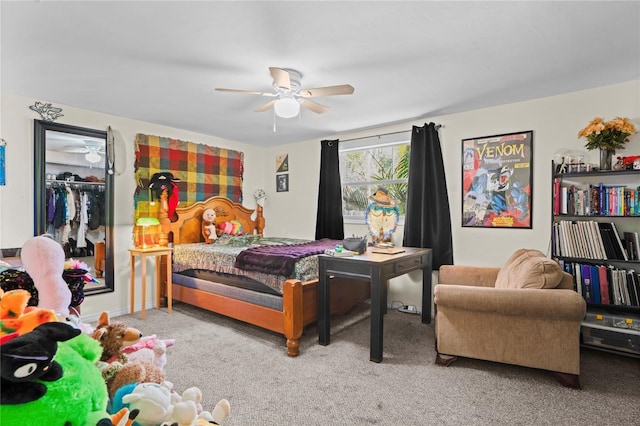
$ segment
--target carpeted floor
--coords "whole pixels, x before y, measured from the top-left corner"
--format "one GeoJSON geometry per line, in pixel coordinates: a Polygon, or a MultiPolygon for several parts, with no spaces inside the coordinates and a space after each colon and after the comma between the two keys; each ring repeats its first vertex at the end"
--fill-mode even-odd
{"type": "Polygon", "coordinates": [[[447,368],[434,365],[433,325],[421,324],[419,315],[390,311],[385,317],[384,342],[384,360],[380,364],[369,362],[369,309],[365,304],[348,315],[332,319],[331,345],[318,346],[316,327],[306,329],[300,346],[301,354],[295,358],[287,357],[282,336],[178,302],[170,316],[165,310],[148,310],[145,322],[127,315],[115,318],[147,334],[157,334],[159,338],[175,338],[177,343],[167,351],[166,377],[179,392],[196,385],[204,392],[204,409],[211,409],[219,399],[226,398],[231,402],[231,415],[224,425],[586,425],[640,425],[640,360],[589,349],[582,349],[581,378],[582,390],[567,389],[558,384],[549,372],[471,359],[460,359],[447,368]]]}

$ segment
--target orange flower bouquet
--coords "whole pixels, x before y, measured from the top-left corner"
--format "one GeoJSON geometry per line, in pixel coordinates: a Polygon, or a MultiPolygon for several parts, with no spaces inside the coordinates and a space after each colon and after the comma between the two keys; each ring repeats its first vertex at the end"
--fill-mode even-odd
{"type": "Polygon", "coordinates": [[[627,118],[617,117],[605,123],[602,118],[598,117],[592,120],[589,124],[578,133],[578,137],[587,139],[586,147],[589,151],[597,149],[613,151],[617,149],[624,148],[624,144],[629,141],[629,136],[636,132],[635,125],[627,118]]]}

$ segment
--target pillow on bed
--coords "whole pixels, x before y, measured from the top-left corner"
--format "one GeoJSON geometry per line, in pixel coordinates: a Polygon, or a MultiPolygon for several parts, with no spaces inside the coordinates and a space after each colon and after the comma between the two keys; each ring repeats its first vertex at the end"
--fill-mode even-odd
{"type": "Polygon", "coordinates": [[[231,246],[249,246],[257,244],[261,244],[262,237],[255,235],[246,235],[236,236],[225,234],[223,234],[216,240],[214,244],[218,245],[231,246]]]}

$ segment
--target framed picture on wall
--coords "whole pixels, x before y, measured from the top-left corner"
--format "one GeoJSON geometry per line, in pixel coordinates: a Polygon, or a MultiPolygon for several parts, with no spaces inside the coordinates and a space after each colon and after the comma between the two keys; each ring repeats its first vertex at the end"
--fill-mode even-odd
{"type": "Polygon", "coordinates": [[[277,174],[276,177],[276,191],[279,192],[288,192],[289,190],[289,174],[285,173],[286,174],[277,174]]]}
{"type": "Polygon", "coordinates": [[[289,171],[289,167],[288,154],[282,154],[276,156],[276,173],[287,172],[289,171]]]}
{"type": "Polygon", "coordinates": [[[462,227],[509,228],[532,229],[532,153],[533,131],[520,132],[466,139],[462,139],[462,227]]]}

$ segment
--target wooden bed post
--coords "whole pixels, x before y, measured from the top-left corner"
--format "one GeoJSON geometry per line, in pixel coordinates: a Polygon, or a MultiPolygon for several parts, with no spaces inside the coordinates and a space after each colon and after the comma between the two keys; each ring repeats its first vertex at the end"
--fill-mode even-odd
{"type": "Polygon", "coordinates": [[[167,189],[164,189],[161,194],[160,199],[160,210],[158,216],[160,223],[161,230],[159,236],[159,245],[164,247],[168,246],[170,229],[171,224],[171,220],[168,216],[168,193],[167,189]]]}
{"type": "Polygon", "coordinates": [[[283,283],[283,294],[284,334],[286,338],[287,354],[291,357],[296,357],[299,353],[300,338],[303,332],[303,321],[302,308],[303,297],[302,284],[299,280],[289,279],[283,283]]]}
{"type": "Polygon", "coordinates": [[[256,217],[256,231],[258,235],[263,236],[263,231],[265,227],[265,220],[263,214],[263,208],[262,206],[258,204],[257,207],[256,212],[257,210],[256,217]]]}

